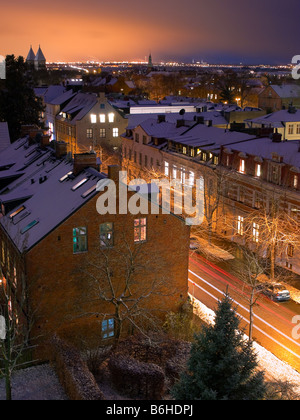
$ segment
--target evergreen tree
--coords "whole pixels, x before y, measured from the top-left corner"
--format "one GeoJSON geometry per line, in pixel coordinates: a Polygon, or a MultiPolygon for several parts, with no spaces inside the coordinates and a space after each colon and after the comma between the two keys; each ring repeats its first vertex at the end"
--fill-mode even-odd
{"type": "Polygon", "coordinates": [[[1,85],[0,94],[0,121],[6,121],[8,124],[11,140],[12,142],[18,139],[20,135],[22,125],[40,125],[40,114],[43,110],[41,99],[36,97],[34,92],[31,71],[25,62],[23,57],[15,58],[13,54],[6,57],[6,78],[1,85]]]}
{"type": "Polygon", "coordinates": [[[257,370],[257,359],[250,341],[244,339],[243,332],[239,330],[240,320],[233,309],[231,298],[227,294],[224,299],[219,302],[214,326],[205,326],[199,334],[195,335],[186,372],[182,374],[180,379],[171,391],[175,399],[182,400],[255,400],[262,399],[266,391],[263,372],[257,370]]]}

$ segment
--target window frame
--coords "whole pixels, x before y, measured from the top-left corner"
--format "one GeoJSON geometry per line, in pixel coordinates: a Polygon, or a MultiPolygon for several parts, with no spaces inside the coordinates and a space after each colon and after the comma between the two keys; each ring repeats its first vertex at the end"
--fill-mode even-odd
{"type": "Polygon", "coordinates": [[[110,339],[114,337],[115,335],[115,319],[113,318],[109,318],[102,320],[101,327],[101,331],[102,339],[110,339]]]}
{"type": "Polygon", "coordinates": [[[73,228],[73,254],[79,254],[88,252],[88,232],[87,227],[83,226],[81,226],[73,228]],[[80,233],[80,230],[85,230],[85,234],[80,233]],[[75,250],[75,245],[77,242],[77,250],[75,250]],[[84,240],[84,245],[82,242],[83,238],[84,240]]]}
{"type": "Polygon", "coordinates": [[[146,217],[144,218],[140,218],[134,219],[134,243],[137,244],[143,243],[147,242],[147,219],[146,217]],[[138,224],[135,223],[139,222],[138,223],[138,224]]]}
{"type": "Polygon", "coordinates": [[[103,249],[113,248],[114,246],[114,223],[112,222],[104,222],[106,223],[101,223],[99,227],[100,232],[100,247],[103,249]],[[103,230],[102,232],[102,230],[104,226],[108,227],[108,225],[111,225],[109,229],[108,228],[103,230]],[[111,238],[110,239],[108,238],[107,237],[108,234],[111,234],[111,238]],[[104,240],[103,236],[106,235],[105,239],[104,240]]]}

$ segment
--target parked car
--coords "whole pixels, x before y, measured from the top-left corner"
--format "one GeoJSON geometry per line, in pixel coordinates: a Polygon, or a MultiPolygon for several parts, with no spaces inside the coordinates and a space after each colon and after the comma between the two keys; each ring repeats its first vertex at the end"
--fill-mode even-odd
{"type": "Polygon", "coordinates": [[[193,237],[191,237],[190,240],[190,249],[193,250],[197,250],[199,247],[197,240],[197,238],[193,237]]]}
{"type": "Polygon", "coordinates": [[[267,284],[262,288],[262,292],[273,300],[278,301],[286,301],[290,300],[290,293],[283,285],[279,284],[267,284]]]}

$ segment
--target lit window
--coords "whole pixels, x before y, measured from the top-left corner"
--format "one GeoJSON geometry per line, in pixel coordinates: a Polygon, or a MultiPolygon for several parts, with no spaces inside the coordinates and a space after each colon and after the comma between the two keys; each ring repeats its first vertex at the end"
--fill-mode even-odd
{"type": "Polygon", "coordinates": [[[239,235],[243,236],[244,232],[244,217],[240,216],[238,216],[237,230],[239,235]]]}
{"type": "Polygon", "coordinates": [[[114,319],[112,318],[110,319],[109,319],[102,321],[102,338],[105,339],[109,338],[114,337],[115,332],[113,331],[115,330],[114,319]]]}
{"type": "Polygon", "coordinates": [[[175,165],[173,168],[173,178],[176,179],[177,179],[177,169],[175,165]]]}
{"type": "Polygon", "coordinates": [[[88,251],[87,250],[87,228],[85,227],[81,227],[77,228],[74,228],[73,231],[73,252],[74,254],[84,252],[88,251]]]}
{"type": "Polygon", "coordinates": [[[183,147],[183,154],[187,154],[187,148],[185,147],[183,147]]]}
{"type": "Polygon", "coordinates": [[[75,191],[76,190],[88,181],[88,178],[85,178],[82,180],[74,186],[72,187],[72,191],[75,191]]]}
{"type": "MultiPolygon", "coordinates": [[[[195,180],[195,174],[194,172],[190,172],[189,175],[189,184],[192,188],[194,186],[195,180]]],[[[203,178],[202,179],[203,181],[203,178]]]]}
{"type": "Polygon", "coordinates": [[[296,190],[298,187],[298,175],[294,175],[293,178],[293,186],[296,190]]]}
{"type": "Polygon", "coordinates": [[[244,159],[240,159],[239,172],[243,174],[245,173],[245,161],[244,159]]]}
{"type": "Polygon", "coordinates": [[[253,235],[253,241],[257,243],[258,243],[259,239],[259,226],[258,224],[254,222],[253,225],[252,231],[253,235]]]}
{"type": "Polygon", "coordinates": [[[287,253],[288,257],[292,258],[294,255],[294,245],[290,244],[288,244],[287,251],[287,253]]]}
{"type": "Polygon", "coordinates": [[[92,139],[93,137],[93,129],[89,128],[88,130],[87,128],[86,134],[88,139],[92,139]]]}
{"type": "Polygon", "coordinates": [[[100,114],[100,123],[105,123],[106,119],[106,115],[104,114],[100,114]]]}
{"type": "Polygon", "coordinates": [[[106,129],[105,128],[101,128],[100,131],[100,138],[105,138],[106,136],[106,129]]]}
{"type": "Polygon", "coordinates": [[[96,122],[97,124],[97,116],[94,114],[92,114],[91,117],[91,123],[95,124],[96,122]]]}
{"type": "Polygon", "coordinates": [[[114,224],[112,223],[104,223],[100,225],[100,244],[102,248],[110,248],[114,246],[114,224]]]}
{"type": "Polygon", "coordinates": [[[260,177],[261,175],[261,164],[257,164],[256,166],[255,175],[256,177],[260,177]]]}
{"type": "Polygon", "coordinates": [[[108,115],[108,119],[110,123],[113,123],[115,118],[115,114],[113,113],[109,113],[108,115]]]}
{"type": "Polygon", "coordinates": [[[23,206],[21,207],[15,211],[9,216],[11,219],[20,213],[25,209],[25,206],[23,206]]]}
{"type": "Polygon", "coordinates": [[[83,198],[86,198],[87,197],[91,194],[96,190],[97,184],[95,185],[89,189],[84,193],[80,196],[83,198]]]}
{"type": "Polygon", "coordinates": [[[61,178],[60,179],[59,181],[62,182],[68,178],[69,176],[70,175],[74,172],[71,171],[69,172],[61,178]]]}
{"type": "Polygon", "coordinates": [[[165,161],[164,163],[165,169],[165,176],[167,176],[168,178],[169,174],[169,163],[165,161]]]}
{"type": "Polygon", "coordinates": [[[119,129],[117,128],[113,128],[113,137],[118,137],[119,135],[119,129]]]}
{"type": "Polygon", "coordinates": [[[135,219],[134,222],[134,242],[136,243],[145,242],[147,237],[147,219],[145,218],[141,218],[143,219],[135,219]]]}

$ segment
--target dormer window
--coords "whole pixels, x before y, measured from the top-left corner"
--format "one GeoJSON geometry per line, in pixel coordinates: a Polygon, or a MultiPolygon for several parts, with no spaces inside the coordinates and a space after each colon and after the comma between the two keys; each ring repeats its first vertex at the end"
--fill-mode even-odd
{"type": "Polygon", "coordinates": [[[255,175],[256,177],[260,177],[262,172],[261,164],[256,164],[255,171],[255,175]]]}
{"type": "Polygon", "coordinates": [[[244,159],[240,159],[239,168],[239,172],[243,174],[245,174],[245,161],[244,159]]]}
{"type": "Polygon", "coordinates": [[[298,175],[294,175],[293,178],[293,188],[297,189],[298,187],[298,175]]]}

